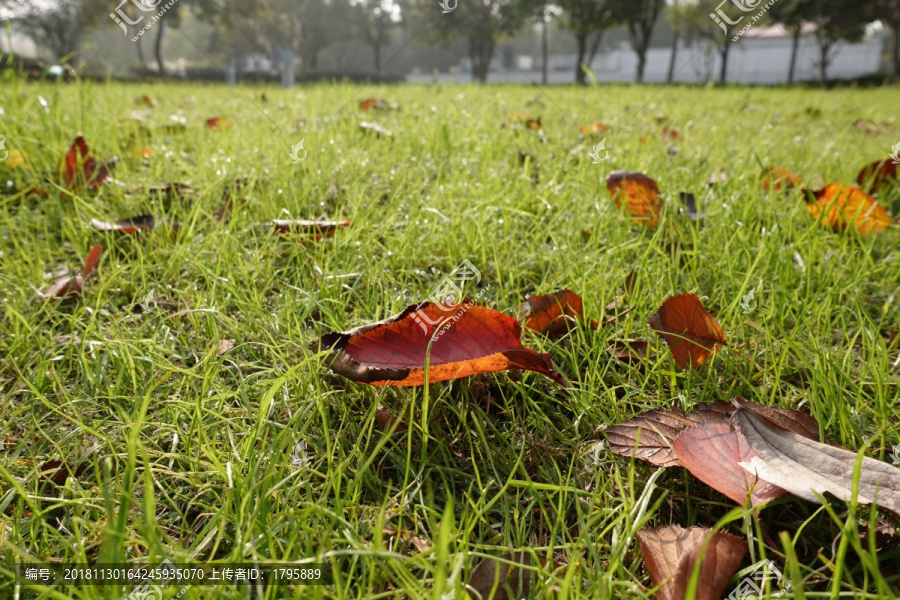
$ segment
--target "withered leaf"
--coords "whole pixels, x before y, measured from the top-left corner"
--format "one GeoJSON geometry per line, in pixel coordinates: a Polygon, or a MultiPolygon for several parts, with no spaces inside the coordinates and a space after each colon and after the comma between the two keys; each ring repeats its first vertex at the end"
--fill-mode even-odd
{"type": "Polygon", "coordinates": [[[638,362],[643,361],[646,357],[648,345],[648,341],[637,339],[617,339],[610,342],[608,350],[613,357],[624,362],[638,362]]]}
{"type": "Polygon", "coordinates": [[[478,563],[470,575],[466,588],[476,594],[470,597],[486,600],[490,598],[494,600],[517,600],[521,598],[528,598],[536,573],[529,569],[522,567],[529,567],[532,561],[530,555],[523,552],[517,552],[503,555],[495,559],[485,559],[478,563]]]}
{"type": "Polygon", "coordinates": [[[65,187],[70,188],[75,184],[85,185],[90,190],[97,190],[107,178],[111,168],[120,160],[116,156],[105,162],[98,164],[96,159],[90,155],[88,145],[82,136],[78,136],[68,150],[58,169],[65,187]]]}
{"type": "Polygon", "coordinates": [[[776,191],[789,190],[802,185],[804,181],[798,175],[786,169],[779,167],[771,166],[765,169],[761,177],[763,189],[776,191]]]}
{"type": "Polygon", "coordinates": [[[701,560],[695,600],[720,600],[731,577],[736,571],[748,549],[746,540],[728,533],[697,526],[685,529],[677,525],[638,531],[637,536],[653,584],[659,587],[656,596],[657,600],[683,600],[697,560],[701,560]]]}
{"type": "Polygon", "coordinates": [[[708,357],[720,347],[727,344],[723,330],[714,317],[707,312],[697,296],[692,294],[680,294],[666,299],[657,313],[649,317],[648,322],[665,340],[678,367],[682,369],[700,367],[708,357]]]}
{"type": "Polygon", "coordinates": [[[704,219],[707,213],[699,213],[696,206],[696,202],[694,194],[689,192],[680,192],[679,196],[682,203],[685,207],[685,213],[692,221],[699,221],[704,219]]]}
{"type": "Polygon", "coordinates": [[[637,458],[657,466],[668,467],[683,466],[674,451],[674,441],[686,428],[710,422],[726,422],[735,409],[731,404],[723,402],[702,405],[690,413],[685,413],[679,409],[654,409],[633,417],[618,425],[613,425],[606,428],[611,451],[616,454],[637,458]]]}
{"type": "MultiPolygon", "coordinates": [[[[526,296],[527,315],[524,326],[526,330],[539,332],[551,338],[560,337],[569,331],[574,325],[576,320],[583,320],[583,309],[581,297],[573,291],[565,289],[545,295],[538,295],[530,294],[526,296]]],[[[590,321],[590,325],[595,328],[599,325],[596,321],[590,321]]]]}
{"type": "Polygon", "coordinates": [[[837,232],[845,231],[849,226],[857,230],[862,236],[885,229],[891,224],[891,217],[884,208],[880,206],[876,200],[864,191],[856,187],[839,183],[832,183],[819,190],[810,192],[815,199],[806,198],[806,209],[818,221],[837,232]]]}
{"type": "Polygon", "coordinates": [[[812,417],[796,410],[767,406],[746,400],[739,397],[733,397],[730,402],[736,407],[751,411],[781,427],[814,441],[820,441],[818,422],[812,417]]]}
{"type": "Polygon", "coordinates": [[[897,170],[900,163],[890,159],[884,159],[886,160],[876,161],[864,167],[859,173],[856,180],[859,186],[861,187],[870,182],[868,189],[869,193],[874,193],[883,188],[888,188],[896,183],[900,178],[897,170]]]}
{"type": "Polygon", "coordinates": [[[274,229],[275,233],[283,235],[294,233],[305,234],[313,239],[318,240],[333,236],[337,229],[351,226],[351,221],[319,221],[295,219],[293,220],[273,220],[274,229]]]}
{"type": "MultiPolygon", "coordinates": [[[[153,229],[157,226],[166,222],[159,221],[151,215],[140,215],[138,216],[113,222],[109,222],[92,219],[91,224],[99,231],[114,231],[129,234],[133,234],[142,231],[149,231],[153,229]]],[[[167,222],[174,231],[178,230],[181,224],[176,221],[167,222]]]]}
{"type": "Polygon", "coordinates": [[[631,216],[634,222],[653,228],[658,224],[662,203],[659,197],[659,189],[657,184],[654,180],[643,174],[638,172],[620,170],[611,172],[606,179],[606,185],[617,206],[631,216]]]}
{"type": "MultiPolygon", "coordinates": [[[[817,495],[829,493],[841,500],[848,501],[852,498],[854,470],[857,459],[856,453],[809,439],[782,427],[749,410],[738,410],[733,417],[735,426],[745,437],[757,456],[739,464],[747,472],[802,498],[814,502],[819,502],[817,495]]],[[[881,461],[862,456],[857,501],[864,505],[873,503],[900,515],[900,469],[881,461]]]]}
{"type": "Polygon", "coordinates": [[[83,290],[85,280],[94,272],[102,254],[102,246],[98,244],[92,247],[87,256],[83,270],[80,275],[68,276],[58,279],[48,288],[42,294],[43,298],[65,299],[74,297],[80,295],[83,290]]]}
{"type": "Polygon", "coordinates": [[[328,333],[314,346],[313,350],[332,350],[327,362],[333,371],[354,381],[381,386],[416,386],[424,384],[426,355],[430,340],[434,337],[429,362],[429,381],[434,382],[456,379],[476,374],[516,369],[530,370],[546,375],[564,387],[564,382],[553,370],[549,355],[523,347],[521,343],[521,327],[517,319],[494,310],[474,304],[467,298],[460,304],[441,305],[431,302],[411,306],[395,316],[343,333],[328,333]]]}
{"type": "Polygon", "coordinates": [[[712,422],[685,429],[674,441],[674,452],[681,463],[694,476],[740,505],[744,506],[749,492],[751,506],[757,506],[785,494],[784,490],[750,475],[740,467],[738,463],[750,460],[757,455],[749,446],[744,436],[726,423],[712,422]]]}

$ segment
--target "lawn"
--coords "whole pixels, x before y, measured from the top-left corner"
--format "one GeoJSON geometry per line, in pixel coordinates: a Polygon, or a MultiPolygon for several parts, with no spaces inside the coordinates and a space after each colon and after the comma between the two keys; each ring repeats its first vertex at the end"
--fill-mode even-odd
{"type": "MultiPolygon", "coordinates": [[[[0,597],[121,598],[125,586],[16,587],[15,562],[305,562],[331,565],[333,584],[314,586],[187,588],[181,598],[464,598],[464,582],[481,559],[522,550],[535,598],[650,598],[655,591],[634,535],[642,528],[673,524],[714,526],[748,539],[750,549],[728,592],[765,557],[774,559],[792,585],[782,598],[882,598],[900,593],[899,520],[888,512],[834,500],[824,507],[786,495],[760,509],[743,509],[680,469],[661,470],[609,452],[603,429],[651,408],[693,406],[736,396],[813,415],[827,441],[890,463],[900,436],[900,363],[896,332],[900,327],[900,233],[895,227],[869,235],[832,232],[809,216],[801,191],[773,192],[760,187],[761,166],[784,166],[815,185],[853,181],[863,164],[885,159],[900,137],[895,89],[794,90],[657,86],[533,87],[318,85],[293,89],[120,83],[27,84],[7,77],[0,96],[7,159],[0,167],[7,186],[0,200],[0,445],[0,597]],[[582,322],[561,340],[525,333],[523,345],[549,354],[567,389],[534,372],[510,371],[418,387],[379,387],[354,383],[330,372],[323,355],[308,349],[321,335],[381,320],[425,299],[465,259],[478,269],[481,280],[464,291],[486,306],[511,314],[531,294],[568,288],[583,296],[585,317],[602,323],[596,330],[582,322]],[[695,370],[680,370],[647,320],[668,296],[695,293],[723,327],[729,345],[695,370]],[[638,170],[657,180],[665,203],[659,225],[651,229],[634,223],[612,200],[603,181],[613,169],[638,170]],[[68,191],[46,179],[80,133],[98,161],[122,158],[98,192],[68,191]],[[40,297],[62,266],[77,274],[95,243],[105,250],[81,297],[63,302],[40,297]],[[272,235],[271,219],[350,220],[330,237],[272,235]],[[166,222],[140,235],[96,231],[90,220],[112,221],[148,213],[166,222]],[[626,337],[650,341],[646,359],[627,363],[609,353],[609,342],[626,337]],[[706,218],[696,223],[680,212],[679,191],[693,191],[706,218]],[[175,182],[190,184],[195,196],[170,198],[147,187],[175,182]],[[359,112],[358,103],[371,96],[399,104],[399,110],[359,112]],[[583,140],[578,127],[598,120],[610,126],[599,138],[583,140]],[[604,136],[608,159],[597,164],[587,155],[604,136]],[[213,219],[227,192],[235,199],[230,217],[213,219]],[[708,189],[710,173],[725,168],[728,180],[708,189]],[[360,129],[360,121],[378,123],[391,138],[360,129]],[[524,126],[524,116],[541,117],[542,134],[524,126]],[[294,165],[289,153],[302,139],[304,160],[294,165]],[[228,119],[213,131],[205,123],[213,116],[228,119]],[[42,196],[26,193],[29,182],[42,185],[42,196]],[[871,131],[853,125],[860,120],[879,124],[871,131]],[[622,292],[631,272],[634,289],[622,292]]],[[[900,186],[878,198],[895,215],[900,214],[900,186]]]]}

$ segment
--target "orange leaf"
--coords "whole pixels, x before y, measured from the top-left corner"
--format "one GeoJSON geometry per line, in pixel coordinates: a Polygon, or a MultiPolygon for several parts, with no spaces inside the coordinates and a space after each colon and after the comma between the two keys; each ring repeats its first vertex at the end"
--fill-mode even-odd
{"type": "Polygon", "coordinates": [[[697,526],[685,529],[677,525],[638,531],[637,536],[653,585],[660,586],[656,594],[657,600],[684,600],[697,560],[701,563],[695,600],[720,600],[731,577],[739,566],[748,549],[747,540],[724,532],[715,532],[711,529],[697,526]]]}
{"type": "MultiPolygon", "coordinates": [[[[571,329],[576,319],[583,319],[582,299],[579,295],[569,290],[564,289],[547,295],[536,295],[530,294],[526,296],[526,306],[529,312],[524,326],[526,330],[534,331],[544,334],[548,337],[553,338],[563,335],[571,329]]],[[[590,321],[592,327],[596,328],[599,324],[595,321],[590,321]]]]}
{"type": "Polygon", "coordinates": [[[525,122],[526,127],[533,130],[542,131],[541,118],[535,119],[527,119],[525,122]]]}
{"type": "Polygon", "coordinates": [[[633,217],[633,222],[654,228],[658,224],[662,203],[659,197],[659,189],[656,182],[642,173],[629,171],[614,171],[606,177],[606,185],[617,206],[633,217]]]}
{"type": "Polygon", "coordinates": [[[598,121],[592,123],[589,125],[581,126],[580,129],[581,133],[586,136],[597,136],[608,131],[608,125],[603,122],[598,121]]]}
{"type": "Polygon", "coordinates": [[[762,181],[762,188],[766,190],[772,189],[776,191],[787,190],[801,186],[803,182],[802,178],[790,171],[780,167],[773,167],[771,166],[765,169],[761,177],[762,181]]]}
{"type": "Polygon", "coordinates": [[[882,188],[887,188],[896,183],[900,176],[898,176],[897,169],[899,163],[886,159],[881,161],[876,161],[863,168],[859,173],[856,180],[860,187],[864,186],[867,182],[872,181],[867,191],[874,193],[882,188]]]}
{"type": "Polygon", "coordinates": [[[220,129],[226,129],[231,128],[231,123],[227,118],[223,117],[214,117],[206,120],[206,125],[209,129],[214,131],[220,129]]]}
{"type": "Polygon", "coordinates": [[[811,192],[816,200],[811,202],[807,197],[806,208],[810,214],[825,225],[831,227],[834,231],[843,232],[850,225],[863,235],[883,230],[891,224],[891,217],[872,197],[860,189],[853,186],[837,183],[832,183],[819,190],[811,192]]]}
{"type": "Polygon", "coordinates": [[[63,299],[72,298],[81,294],[83,290],[85,280],[94,272],[102,254],[102,246],[98,244],[91,248],[87,257],[85,263],[82,273],[79,275],[63,277],[57,280],[41,294],[44,298],[63,299]]]}
{"type": "Polygon", "coordinates": [[[411,306],[395,316],[343,333],[330,333],[322,337],[315,350],[332,350],[327,362],[333,371],[354,381],[381,386],[416,386],[424,384],[426,355],[429,343],[433,338],[429,366],[429,381],[434,382],[456,379],[476,374],[516,369],[531,370],[545,375],[564,386],[562,379],[554,373],[549,355],[538,353],[521,345],[521,325],[515,318],[485,307],[477,306],[467,299],[463,303],[444,305],[428,302],[411,306]]]}
{"type": "Polygon", "coordinates": [[[723,345],[727,345],[723,330],[714,317],[705,310],[698,297],[692,294],[682,294],[670,297],[663,304],[657,313],[649,317],[649,325],[664,338],[678,367],[682,369],[700,367],[712,353],[723,345]]]}

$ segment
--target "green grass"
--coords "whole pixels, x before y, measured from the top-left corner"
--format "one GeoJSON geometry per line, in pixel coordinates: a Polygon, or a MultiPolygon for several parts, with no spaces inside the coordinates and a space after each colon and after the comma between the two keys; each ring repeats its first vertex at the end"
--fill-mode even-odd
{"type": "MultiPolygon", "coordinates": [[[[633,534],[642,527],[672,524],[719,526],[750,540],[744,571],[764,556],[783,559],[794,588],[781,598],[884,598],[900,591],[900,549],[880,549],[859,535],[882,521],[895,530],[899,521],[887,513],[836,502],[826,508],[786,498],[758,511],[743,511],[678,468],[654,476],[654,469],[595,449],[604,427],[653,407],[694,405],[735,396],[812,413],[827,440],[884,460],[900,440],[898,347],[886,348],[885,334],[900,327],[900,253],[896,229],[865,237],[835,234],[814,224],[799,194],[768,194],[758,186],[760,163],[786,167],[814,182],[853,181],[862,164],[883,159],[900,137],[898,124],[875,136],[852,127],[857,119],[896,119],[897,90],[791,91],[769,89],[605,86],[588,89],[460,86],[360,88],[348,85],[279,89],[75,83],[61,87],[6,80],[0,95],[6,147],[26,154],[26,169],[0,168],[18,187],[52,169],[79,131],[100,160],[117,154],[124,159],[98,195],[63,195],[53,186],[42,200],[4,193],[0,247],[0,483],[0,598],[18,593],[10,579],[15,561],[255,561],[312,559],[333,564],[335,584],[321,587],[268,588],[261,598],[437,598],[462,584],[479,559],[521,549],[544,562],[534,598],[648,598],[653,591],[633,534]],[[421,300],[464,258],[481,270],[485,304],[509,312],[529,294],[569,288],[583,295],[587,317],[602,321],[632,268],[638,277],[627,316],[595,331],[582,327],[560,342],[525,335],[525,345],[548,353],[571,386],[567,393],[540,375],[509,373],[431,385],[427,403],[422,390],[361,386],[334,376],[306,346],[322,334],[379,320],[421,300]],[[694,372],[679,372],[646,321],[667,295],[697,293],[722,324],[731,347],[694,372]],[[643,171],[658,181],[667,205],[659,228],[642,232],[611,202],[603,180],[613,168],[643,171]],[[96,242],[107,250],[82,299],[63,304],[38,298],[59,263],[76,270],[96,242]],[[354,225],[319,243],[273,237],[263,222],[287,217],[349,219],[354,225]],[[89,219],[115,220],[144,213],[182,221],[177,238],[166,227],[136,238],[95,232],[89,219]],[[589,141],[575,157],[579,126],[597,120],[610,122],[608,162],[592,164],[589,141]],[[208,219],[236,177],[258,182],[228,223],[208,219]],[[610,340],[627,337],[652,340],[644,365],[618,363],[605,351],[610,340]],[[134,110],[145,113],[154,156],[145,162],[132,155],[127,119],[134,110]],[[181,180],[201,191],[198,199],[165,201],[127,190],[181,180]],[[708,218],[698,225],[678,214],[678,192],[693,190],[708,218]],[[37,474],[53,458],[82,471],[59,487],[37,474]],[[355,105],[369,95],[400,103],[402,111],[360,115],[355,105]],[[522,110],[543,118],[546,141],[504,117],[522,110]],[[374,420],[379,404],[412,426],[392,436],[374,420]],[[681,130],[675,156],[660,139],[658,118],[681,130]],[[424,552],[382,530],[405,528],[432,546],[424,552]],[[395,134],[381,140],[359,130],[360,120],[377,121],[395,134]],[[729,180],[705,198],[707,179],[714,168],[726,168],[729,180]],[[301,440],[308,444],[308,467],[292,465],[291,453],[301,440]],[[163,133],[171,113],[186,117],[186,133],[163,133]],[[234,127],[212,133],[203,125],[212,116],[226,116],[234,127]],[[152,291],[160,308],[140,314],[131,307],[152,291]],[[294,166],[287,153],[302,137],[308,157],[294,166]],[[753,288],[759,306],[745,315],[739,301],[753,288]],[[133,99],[149,93],[160,105],[142,110],[133,99]],[[236,340],[233,350],[218,356],[220,340],[236,340]],[[520,149],[540,163],[519,166],[520,149]],[[525,105],[536,93],[545,106],[525,105]]],[[[123,589],[84,586],[21,592],[22,598],[120,598],[123,589]]],[[[255,589],[192,587],[181,598],[257,598],[255,589]]],[[[898,215],[900,193],[881,200],[898,215]]]]}

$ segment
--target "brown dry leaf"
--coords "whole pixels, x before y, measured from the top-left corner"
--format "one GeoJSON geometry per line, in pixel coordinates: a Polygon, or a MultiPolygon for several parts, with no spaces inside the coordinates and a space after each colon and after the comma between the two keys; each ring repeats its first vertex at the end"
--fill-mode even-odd
{"type": "Polygon", "coordinates": [[[389,138],[392,137],[392,132],[380,126],[379,124],[371,122],[360,122],[360,126],[361,130],[365,132],[374,133],[378,137],[385,137],[389,138]]]}
{"type": "Polygon", "coordinates": [[[809,213],[818,221],[837,232],[845,231],[849,224],[858,231],[862,236],[885,229],[891,224],[891,217],[884,208],[879,205],[875,199],[862,190],[853,186],[837,183],[832,183],[819,190],[811,192],[815,199],[811,201],[807,196],[806,207],[809,213]]]}
{"type": "Polygon", "coordinates": [[[612,340],[609,346],[608,350],[613,357],[624,362],[641,362],[646,358],[648,342],[644,340],[634,339],[622,339],[620,340],[612,340]]]}
{"type": "Polygon", "coordinates": [[[656,409],[642,413],[620,424],[607,427],[606,432],[613,453],[642,460],[657,466],[668,467],[684,466],[674,452],[674,441],[686,428],[712,422],[726,422],[735,409],[732,405],[723,402],[702,405],[695,410],[686,414],[679,409],[656,409]]]}
{"type": "MultiPolygon", "coordinates": [[[[852,495],[856,453],[812,440],[779,426],[750,410],[738,410],[733,417],[735,426],[746,438],[749,445],[758,456],[738,464],[749,473],[804,499],[819,503],[818,495],[831,494],[841,500],[849,501],[852,495]]],[[[864,504],[875,504],[900,515],[900,470],[887,463],[863,456],[860,470],[857,502],[864,504]]]]}
{"type": "Polygon", "coordinates": [[[218,342],[217,349],[217,356],[220,356],[228,352],[234,348],[237,342],[233,339],[223,339],[218,342]]]}
{"type": "Polygon", "coordinates": [[[402,529],[399,531],[393,528],[385,526],[383,529],[383,534],[392,537],[399,539],[413,546],[420,553],[428,552],[432,546],[428,541],[420,537],[414,535],[407,530],[402,529]]]}
{"type": "Polygon", "coordinates": [[[900,166],[900,161],[895,162],[893,159],[885,159],[880,161],[876,161],[865,166],[859,173],[856,180],[861,189],[866,183],[871,182],[868,188],[869,193],[874,193],[883,188],[888,188],[896,183],[900,177],[898,174],[898,166],[900,166]]]}
{"type": "Polygon", "coordinates": [[[583,136],[598,136],[608,131],[608,126],[605,122],[597,121],[588,125],[580,126],[580,130],[583,136]]]}
{"type": "Polygon", "coordinates": [[[98,244],[92,247],[87,256],[83,270],[80,275],[63,277],[57,280],[48,288],[41,293],[44,298],[65,299],[71,298],[80,295],[83,291],[85,280],[93,274],[100,259],[102,252],[102,246],[98,244]]]}
{"type": "Polygon", "coordinates": [[[97,219],[91,219],[92,226],[99,231],[113,231],[128,234],[133,234],[145,231],[150,231],[158,226],[167,224],[172,228],[173,232],[177,232],[181,225],[180,222],[159,220],[152,216],[147,214],[112,222],[101,221],[97,219]]]}
{"type": "Polygon", "coordinates": [[[733,430],[727,423],[715,422],[691,427],[683,431],[674,442],[674,453],[683,465],[695,477],[744,507],[749,493],[751,506],[757,506],[785,494],[785,490],[751,476],[739,466],[739,463],[748,461],[757,456],[741,433],[733,430]]]}
{"type": "Polygon", "coordinates": [[[706,213],[701,213],[697,210],[695,197],[693,193],[687,192],[679,192],[679,197],[682,203],[685,207],[685,212],[689,219],[696,221],[700,221],[705,219],[706,213]]]}
{"type": "Polygon", "coordinates": [[[657,600],[683,600],[697,560],[701,560],[695,600],[720,600],[731,577],[735,573],[748,549],[746,540],[728,533],[697,526],[686,529],[676,525],[636,532],[637,536],[652,581],[655,586],[660,586],[656,594],[657,600]]]}
{"type": "Polygon", "coordinates": [[[659,189],[656,182],[642,173],[629,171],[614,171],[606,177],[606,185],[617,206],[622,209],[633,218],[633,222],[650,227],[656,227],[659,221],[659,216],[662,206],[662,202],[659,197],[659,189]]]}
{"type": "Polygon", "coordinates": [[[380,405],[376,407],[375,421],[384,429],[389,430],[395,426],[394,434],[395,433],[405,432],[408,428],[408,424],[403,420],[393,418],[390,411],[385,407],[380,405]]]}
{"type": "Polygon", "coordinates": [[[478,563],[472,571],[466,586],[473,593],[468,595],[473,598],[500,600],[516,600],[530,597],[530,591],[537,573],[527,568],[532,564],[531,556],[523,552],[516,552],[509,554],[505,554],[495,559],[485,559],[478,563]]]}
{"type": "Polygon", "coordinates": [[[337,229],[351,226],[351,221],[320,221],[296,219],[290,220],[273,220],[274,232],[279,235],[296,234],[301,234],[316,241],[333,236],[337,229]]]}
{"type": "Polygon", "coordinates": [[[746,400],[735,396],[731,401],[734,406],[751,411],[781,427],[814,441],[820,441],[818,422],[812,417],[796,410],[767,406],[746,400]]]}
{"type": "Polygon", "coordinates": [[[351,380],[372,385],[403,386],[424,385],[426,356],[430,340],[434,339],[431,350],[428,374],[430,383],[456,379],[476,374],[516,369],[530,370],[546,375],[564,387],[564,382],[553,370],[549,355],[523,347],[521,343],[521,327],[517,319],[494,310],[476,305],[466,298],[462,303],[445,305],[429,302],[411,306],[400,313],[384,320],[341,333],[329,333],[313,346],[313,350],[332,350],[327,362],[333,371],[351,380]]]}
{"type": "Polygon", "coordinates": [[[668,298],[662,305],[657,313],[649,317],[648,321],[651,327],[663,337],[669,346],[673,357],[678,367],[682,369],[700,367],[710,355],[723,345],[727,345],[723,330],[714,317],[707,312],[697,296],[692,294],[682,294],[668,298]]]}
{"type": "MultiPolygon", "coordinates": [[[[550,338],[560,337],[572,329],[577,320],[583,320],[583,309],[581,297],[573,291],[564,289],[545,295],[527,294],[526,303],[523,307],[527,310],[527,316],[524,327],[526,330],[539,332],[550,338]]],[[[590,325],[594,328],[598,328],[598,322],[591,320],[590,325]]]]}

